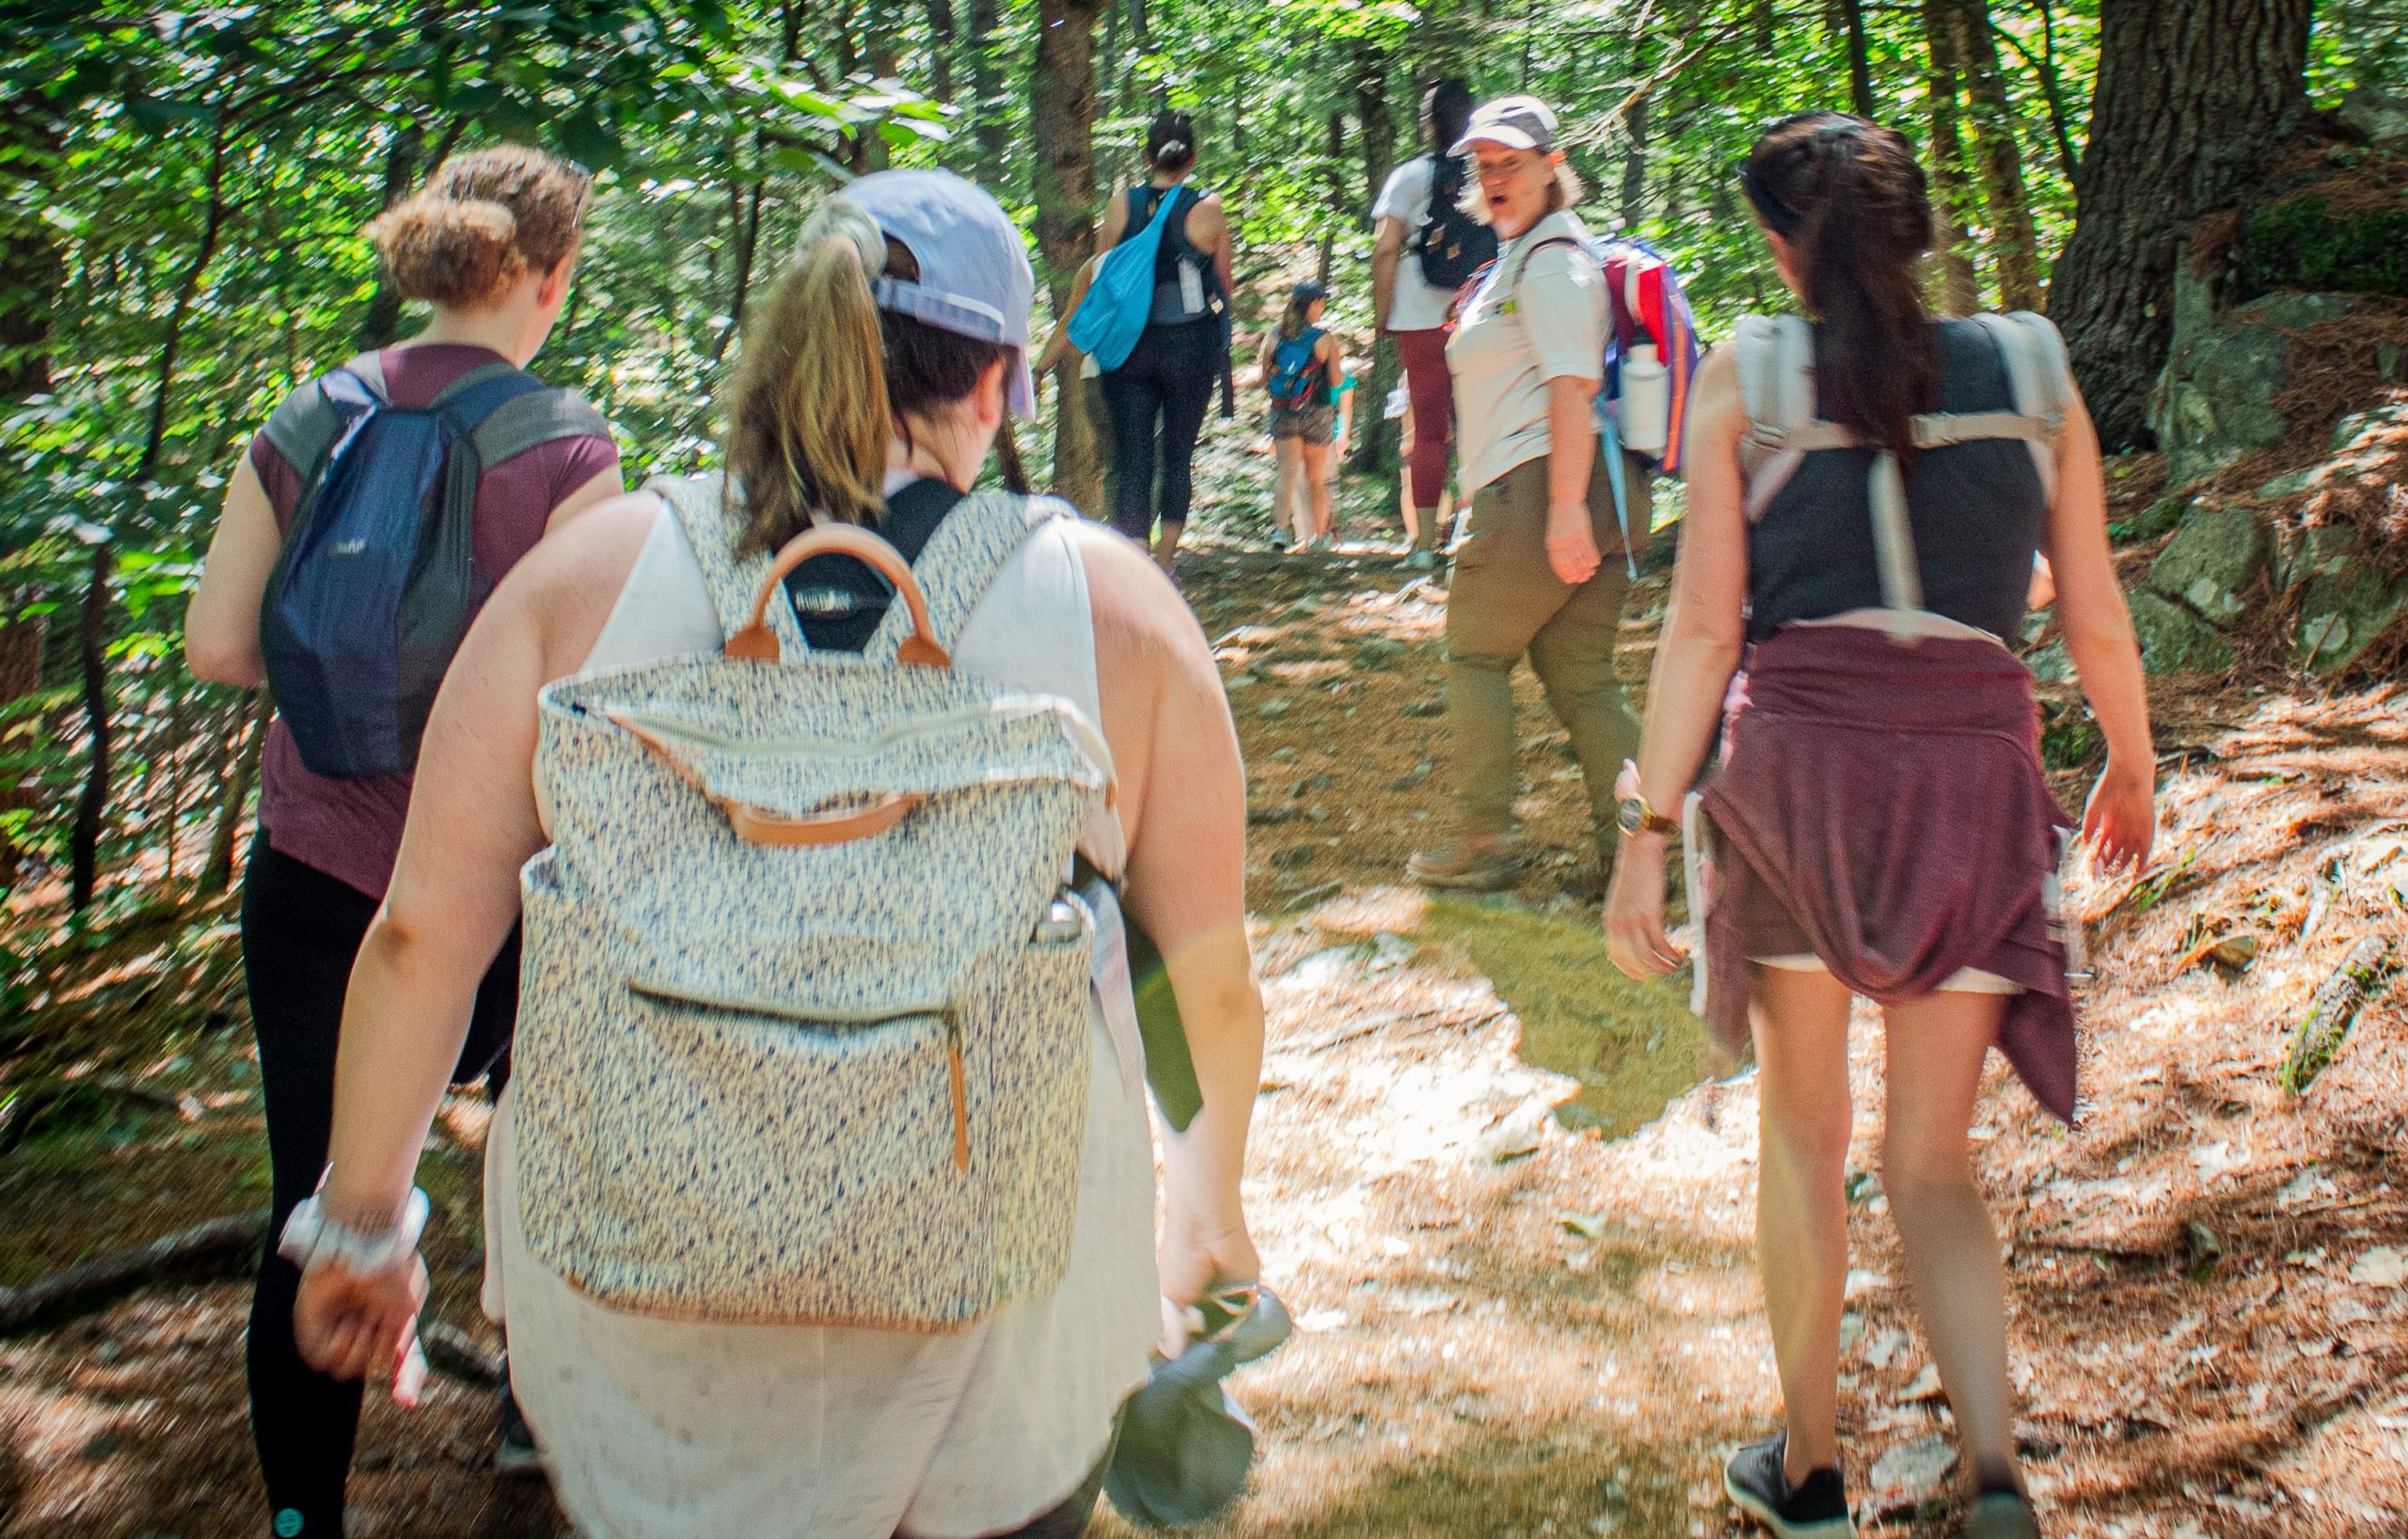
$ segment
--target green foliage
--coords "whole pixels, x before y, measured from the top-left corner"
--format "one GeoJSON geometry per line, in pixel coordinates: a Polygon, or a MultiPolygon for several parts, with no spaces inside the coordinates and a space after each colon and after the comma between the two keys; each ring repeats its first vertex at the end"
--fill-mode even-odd
{"type": "Polygon", "coordinates": [[[2408,202],[2371,210],[2336,211],[2322,195],[2310,194],[2275,204],[2252,215],[2244,225],[2238,246],[2236,267],[2237,300],[2244,301],[2276,291],[2359,293],[2408,298],[2408,202]]]}

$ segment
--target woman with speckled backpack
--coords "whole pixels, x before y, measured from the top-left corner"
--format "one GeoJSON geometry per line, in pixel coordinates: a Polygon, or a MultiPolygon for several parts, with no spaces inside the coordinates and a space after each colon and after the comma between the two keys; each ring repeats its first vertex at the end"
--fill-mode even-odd
{"type": "MultiPolygon", "coordinates": [[[[1123,1400],[1145,1381],[1164,1312],[1258,1275],[1239,1193],[1263,1033],[1242,904],[1244,786],[1235,734],[1205,637],[1146,553],[1104,530],[1009,497],[1030,531],[953,633],[956,670],[1015,685],[1100,724],[1118,799],[1077,838],[1085,865],[1123,878],[1117,901],[1164,953],[1202,1090],[1203,1109],[1167,1145],[1160,1245],[1142,1081],[1122,1057],[1131,991],[1101,947],[1086,1026],[1085,1123],[1069,1266],[1056,1286],[1006,1301],[954,1331],[683,1319],[612,1308],[540,1257],[530,1238],[560,1219],[531,1204],[517,1099],[544,1072],[531,1045],[488,1139],[488,1303],[505,1316],[521,1398],[565,1511],[581,1531],[613,1539],[1077,1535],[1087,1527],[1123,1400]]],[[[1021,235],[988,194],[949,174],[909,170],[856,180],[816,214],[748,336],[731,391],[724,478],[672,483],[606,504],[529,560],[495,595],[436,705],[394,883],[351,985],[328,1176],[287,1244],[305,1269],[295,1330],[313,1361],[345,1377],[391,1374],[404,1359],[426,1283],[415,1252],[413,1173],[482,959],[518,911],[520,868],[546,850],[558,803],[536,793],[538,691],[558,680],[720,650],[729,636],[713,574],[773,571],[770,555],[808,530],[867,551],[872,529],[918,567],[946,546],[948,517],[992,519],[998,496],[967,497],[1006,421],[1033,405],[1026,356],[1032,282],[1021,235]]],[[[784,581],[792,619],[812,653],[873,646],[889,603],[921,606],[920,591],[842,556],[814,556],[784,581]]]]}

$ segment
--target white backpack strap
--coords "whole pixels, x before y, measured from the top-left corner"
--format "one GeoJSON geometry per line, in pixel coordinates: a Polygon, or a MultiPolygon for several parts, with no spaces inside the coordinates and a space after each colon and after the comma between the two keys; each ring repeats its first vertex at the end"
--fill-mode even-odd
{"type": "MultiPolygon", "coordinates": [[[[971,612],[1033,532],[1055,517],[1076,515],[1060,500],[990,492],[968,496],[948,513],[911,566],[924,594],[934,637],[949,655],[955,650],[971,612]]],[[[911,632],[908,611],[893,608],[864,648],[863,656],[879,662],[893,662],[904,639],[911,632]]]]}
{"type": "Polygon", "coordinates": [[[1856,446],[1856,436],[1846,428],[1816,419],[1812,328],[1801,316],[1743,316],[1736,331],[1736,355],[1749,426],[1740,449],[1749,520],[1757,521],[1809,452],[1856,446]]]}
{"type": "MultiPolygon", "coordinates": [[[[1869,477],[1868,492],[1883,608],[1893,614],[1923,610],[1924,601],[1917,549],[1914,542],[1901,466],[1895,454],[1885,451],[1877,456],[1869,477]]],[[[1892,627],[1893,634],[1907,634],[1901,627],[1892,627]]]]}
{"type": "MultiPolygon", "coordinates": [[[[738,559],[734,553],[737,514],[725,504],[723,477],[715,473],[687,477],[655,477],[642,489],[661,500],[675,517],[695,558],[723,635],[730,635],[748,625],[762,584],[769,572],[773,551],[738,559]]],[[[783,648],[794,655],[808,648],[790,604],[771,603],[768,608],[768,619],[783,648]]]]}
{"type": "Polygon", "coordinates": [[[2053,504],[2055,490],[2055,445],[2063,428],[2070,365],[2062,338],[2052,324],[2036,313],[2026,311],[2006,315],[1986,313],[1972,317],[1999,347],[2008,376],[2016,420],[1991,422],[1992,431],[1975,432],[1961,424],[1950,443],[1976,437],[2018,437],[2028,443],[2047,502],[2053,504]]]}

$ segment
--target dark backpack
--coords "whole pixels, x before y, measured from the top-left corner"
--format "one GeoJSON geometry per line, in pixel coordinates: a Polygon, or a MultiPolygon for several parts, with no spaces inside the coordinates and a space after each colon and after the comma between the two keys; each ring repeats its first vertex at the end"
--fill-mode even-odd
{"type": "Polygon", "coordinates": [[[345,778],[406,772],[414,768],[429,711],[449,664],[491,586],[473,561],[474,505],[481,470],[548,441],[610,432],[602,418],[581,400],[501,361],[462,374],[425,407],[400,407],[390,401],[377,355],[370,353],[318,379],[279,406],[264,432],[270,442],[305,479],[261,607],[261,649],[271,694],[307,769],[318,775],[345,778]]]}
{"type": "Polygon", "coordinates": [[[1429,208],[1413,246],[1426,281],[1435,289],[1456,292],[1497,254],[1498,245],[1494,231],[1459,207],[1466,172],[1464,159],[1456,156],[1435,156],[1429,208]]]}
{"type": "Polygon", "coordinates": [[[1296,337],[1280,341],[1274,354],[1271,370],[1265,383],[1274,405],[1292,411],[1302,411],[1321,403],[1319,397],[1327,371],[1316,365],[1315,351],[1324,332],[1322,328],[1308,327],[1296,337]]]}

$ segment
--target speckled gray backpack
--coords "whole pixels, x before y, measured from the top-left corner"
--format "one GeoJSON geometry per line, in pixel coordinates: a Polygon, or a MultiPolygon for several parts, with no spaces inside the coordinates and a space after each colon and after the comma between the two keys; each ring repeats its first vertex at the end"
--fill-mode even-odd
{"type": "Polygon", "coordinates": [[[968,498],[946,517],[913,568],[875,533],[843,525],[811,531],[770,558],[734,560],[715,482],[657,483],[694,547],[727,640],[723,652],[591,672],[556,682],[541,693],[538,775],[549,797],[553,845],[524,870],[525,966],[513,1094],[522,1223],[532,1254],[605,1306],[667,1318],[950,1330],[1058,1283],[1069,1262],[1085,1129],[1093,914],[1067,885],[1077,833],[1111,798],[1109,750],[1076,706],[953,672],[948,655],[974,603],[1030,532],[1061,505],[1000,495],[968,498]],[[781,584],[800,561],[831,550],[856,555],[884,572],[898,597],[862,655],[808,651],[781,584]]]}

